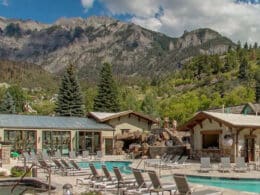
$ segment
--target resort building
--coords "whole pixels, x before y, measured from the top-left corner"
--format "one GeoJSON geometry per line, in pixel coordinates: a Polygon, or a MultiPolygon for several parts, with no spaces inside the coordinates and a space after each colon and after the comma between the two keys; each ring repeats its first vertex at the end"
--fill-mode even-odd
{"type": "Polygon", "coordinates": [[[112,154],[114,143],[114,136],[116,132],[123,133],[127,131],[134,131],[138,130],[142,131],[146,130],[150,130],[151,126],[155,121],[146,116],[140,114],[132,111],[124,111],[126,112],[114,113],[89,113],[90,118],[82,117],[70,117],[48,116],[26,115],[0,114],[0,141],[11,144],[13,150],[17,151],[28,150],[32,150],[39,151],[43,150],[50,151],[60,150],[62,154],[68,154],[69,151],[73,150],[80,153],[85,150],[87,150],[91,153],[95,153],[100,150],[105,154],[112,154]]]}
{"type": "Polygon", "coordinates": [[[240,114],[213,112],[205,111],[197,113],[186,123],[178,128],[178,130],[185,131],[190,131],[191,137],[190,139],[191,143],[191,153],[193,158],[197,159],[203,156],[208,156],[212,158],[212,160],[218,160],[222,156],[230,156],[233,161],[239,156],[244,157],[247,162],[252,161],[256,161],[260,159],[260,116],[257,115],[259,107],[258,108],[258,104],[247,104],[240,110],[240,114]]]}
{"type": "Polygon", "coordinates": [[[133,110],[127,110],[129,111],[125,111],[116,113],[95,112],[90,112],[88,115],[89,118],[92,118],[101,123],[105,123],[111,126],[115,129],[115,134],[120,133],[122,134],[135,131],[149,131],[151,130],[151,126],[157,122],[156,120],[150,117],[140,113],[132,111],[133,110]]]}
{"type": "Polygon", "coordinates": [[[44,116],[22,115],[4,114],[0,114],[0,140],[1,140],[12,145],[12,149],[17,151],[24,150],[32,150],[39,151],[43,150],[50,151],[60,150],[63,154],[67,154],[71,150],[79,151],[84,150],[88,150],[92,153],[94,153],[102,148],[102,133],[109,132],[112,136],[114,130],[111,126],[97,122],[94,120],[86,118],[74,117],[60,117],[44,116]]]}
{"type": "MultiPolygon", "coordinates": [[[[114,148],[111,143],[115,143],[119,137],[122,138],[126,137],[127,139],[127,136],[133,134],[131,133],[137,132],[150,131],[153,124],[154,124],[158,121],[150,117],[140,113],[129,110],[125,111],[116,113],[94,112],[89,112],[88,117],[93,119],[97,121],[97,122],[104,123],[111,126],[115,130],[112,135],[108,132],[104,132],[103,135],[103,139],[104,139],[107,147],[103,148],[104,151],[108,154],[112,154],[112,151],[114,148]],[[107,145],[111,145],[111,147],[107,146],[107,145]]],[[[132,142],[131,141],[126,144],[126,142],[124,147],[128,147],[132,142]]]]}

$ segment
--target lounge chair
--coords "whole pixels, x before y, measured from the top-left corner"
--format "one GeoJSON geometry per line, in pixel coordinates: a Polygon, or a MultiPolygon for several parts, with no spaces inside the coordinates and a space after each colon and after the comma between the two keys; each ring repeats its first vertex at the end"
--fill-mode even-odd
{"type": "Polygon", "coordinates": [[[82,154],[82,160],[85,161],[89,161],[90,160],[89,151],[87,150],[85,151],[83,151],[82,154]]]}
{"type": "Polygon", "coordinates": [[[41,153],[41,158],[46,162],[51,162],[51,158],[50,157],[46,151],[47,150],[43,150],[41,153]]]}
{"type": "Polygon", "coordinates": [[[246,165],[244,157],[237,157],[236,161],[236,165],[234,167],[234,171],[241,172],[246,172],[248,169],[247,165],[246,165]]]}
{"type": "Polygon", "coordinates": [[[97,181],[93,183],[94,189],[98,188],[100,190],[105,190],[105,191],[109,190],[113,189],[112,190],[116,189],[117,185],[117,180],[114,176],[113,178],[105,165],[102,165],[102,169],[104,173],[104,177],[101,181],[97,181]]]}
{"type": "Polygon", "coordinates": [[[59,171],[63,176],[65,174],[66,176],[68,171],[65,166],[64,168],[64,164],[63,166],[60,161],[57,159],[53,159],[53,161],[56,167],[56,171],[53,173],[57,173],[59,171]]]}
{"type": "Polygon", "coordinates": [[[176,185],[173,183],[161,183],[161,182],[155,171],[148,171],[148,174],[151,180],[152,186],[151,190],[150,188],[150,193],[155,192],[158,194],[158,193],[162,192],[162,193],[166,191],[170,192],[171,195],[173,193],[171,192],[176,192],[176,185]]]}
{"type": "Polygon", "coordinates": [[[69,154],[69,159],[75,160],[76,158],[77,160],[76,153],[75,151],[74,151],[70,151],[69,154]]]}
{"type": "Polygon", "coordinates": [[[61,158],[61,162],[63,165],[67,170],[72,169],[74,168],[68,164],[66,160],[62,159],[61,158]]]}
{"type": "Polygon", "coordinates": [[[180,155],[177,155],[171,159],[171,163],[175,163],[178,162],[179,158],[180,160],[180,155]]]}
{"type": "Polygon", "coordinates": [[[56,150],[58,151],[55,151],[54,156],[53,158],[57,159],[61,159],[62,157],[60,150],[56,150]]]}
{"type": "Polygon", "coordinates": [[[23,152],[22,155],[26,162],[28,163],[32,163],[33,161],[33,160],[28,153],[29,152],[23,152]]]}
{"type": "Polygon", "coordinates": [[[179,168],[183,166],[190,165],[189,163],[186,163],[186,161],[188,158],[188,156],[182,156],[179,160],[174,163],[170,163],[166,165],[169,166],[172,168],[179,168]]]}
{"type": "Polygon", "coordinates": [[[231,169],[230,158],[228,157],[222,157],[221,160],[221,162],[219,166],[219,171],[224,172],[229,172],[231,169]]]}
{"type": "Polygon", "coordinates": [[[79,167],[79,165],[73,160],[69,160],[70,163],[75,170],[83,171],[84,170],[91,170],[88,168],[83,168],[79,167]]]}
{"type": "Polygon", "coordinates": [[[110,173],[105,165],[102,165],[102,170],[107,181],[117,181],[116,177],[113,177],[110,173]]]}
{"type": "Polygon", "coordinates": [[[210,157],[203,157],[199,160],[201,161],[200,170],[198,171],[203,172],[208,172],[212,170],[212,166],[210,162],[210,157]]]}
{"type": "Polygon", "coordinates": [[[195,192],[193,192],[190,188],[186,178],[184,175],[176,175],[175,173],[174,178],[177,187],[178,193],[181,195],[188,195],[186,194],[195,195],[205,195],[209,194],[212,195],[217,195],[222,194],[222,192],[214,190],[212,190],[208,189],[195,192]]]}
{"type": "Polygon", "coordinates": [[[93,163],[89,163],[89,167],[92,173],[92,177],[93,175],[92,179],[97,180],[102,180],[103,178],[103,176],[99,174],[95,167],[93,163]]]}
{"type": "Polygon", "coordinates": [[[95,167],[93,163],[89,163],[89,166],[91,173],[89,176],[89,177],[81,179],[83,178],[80,178],[76,179],[76,184],[87,185],[91,186],[95,186],[95,183],[100,182],[102,181],[104,177],[98,173],[98,172],[95,167]]]}
{"type": "Polygon", "coordinates": [[[46,171],[47,170],[54,171],[55,173],[55,165],[48,163],[44,160],[42,159],[38,159],[38,161],[41,167],[44,171],[45,173],[46,171]]]}
{"type": "Polygon", "coordinates": [[[117,186],[118,188],[123,187],[127,187],[127,188],[135,185],[135,181],[136,183],[135,179],[131,178],[127,178],[123,177],[118,167],[113,167],[113,170],[115,174],[117,181],[117,186]]]}
{"type": "Polygon", "coordinates": [[[171,159],[173,158],[173,155],[167,155],[164,159],[159,162],[159,166],[163,167],[169,163],[171,163],[171,159]]]}
{"type": "Polygon", "coordinates": [[[103,156],[101,151],[97,151],[97,153],[95,157],[95,160],[101,160],[103,156]]]}
{"type": "Polygon", "coordinates": [[[133,189],[127,190],[127,194],[139,194],[150,193],[151,185],[152,185],[151,182],[147,181],[145,181],[143,176],[140,170],[136,169],[132,169],[132,171],[136,180],[136,184],[135,189],[133,189]]]}

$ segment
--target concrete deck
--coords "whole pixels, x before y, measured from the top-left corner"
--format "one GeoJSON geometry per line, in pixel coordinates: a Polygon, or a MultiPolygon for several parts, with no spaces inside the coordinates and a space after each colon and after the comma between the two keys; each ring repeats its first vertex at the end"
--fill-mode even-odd
{"type": "MultiPolygon", "coordinates": [[[[136,168],[139,163],[138,168],[146,170],[156,170],[161,177],[162,181],[173,182],[173,178],[169,177],[163,177],[168,175],[169,176],[175,173],[186,174],[191,175],[195,175],[223,177],[228,177],[251,178],[260,178],[260,171],[254,171],[252,170],[245,173],[239,173],[232,171],[228,173],[222,173],[217,170],[218,164],[212,164],[215,170],[208,173],[202,173],[198,172],[199,168],[199,162],[190,162],[190,165],[185,166],[177,169],[176,168],[172,169],[163,169],[152,167],[148,167],[144,165],[144,161],[138,160],[133,160],[132,167],[136,168]]],[[[83,185],[76,185],[76,178],[84,178],[87,176],[63,176],[55,174],[51,176],[51,180],[53,185],[57,188],[52,194],[58,195],[62,195],[62,186],[67,183],[73,184],[73,190],[74,194],[79,194],[86,191],[90,191],[88,187],[83,185]]],[[[204,189],[214,189],[223,192],[224,195],[231,195],[254,194],[256,193],[241,192],[227,189],[201,185],[195,184],[190,183],[191,187],[196,191],[204,189]]],[[[12,160],[11,165],[3,165],[3,167],[9,169],[13,166],[18,165],[23,165],[22,161],[12,160]]],[[[107,160],[127,160],[122,156],[105,156],[104,159],[107,160]]],[[[46,181],[47,174],[42,173],[42,171],[38,171],[38,178],[42,180],[46,181]]],[[[116,192],[106,192],[105,194],[116,194],[116,192]]],[[[148,175],[144,172],[144,177],[148,179],[148,175]]],[[[128,177],[134,177],[131,175],[125,175],[128,177]]]]}

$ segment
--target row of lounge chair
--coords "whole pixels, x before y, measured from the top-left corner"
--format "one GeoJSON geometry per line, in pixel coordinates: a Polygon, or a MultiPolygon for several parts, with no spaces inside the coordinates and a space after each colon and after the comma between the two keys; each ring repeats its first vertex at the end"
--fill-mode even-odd
{"type": "MultiPolygon", "coordinates": [[[[65,158],[61,156],[60,152],[56,152],[54,156],[50,156],[45,152],[43,152],[37,155],[33,152],[30,153],[30,154],[26,152],[22,153],[23,158],[23,162],[25,160],[26,163],[32,163],[39,164],[43,169],[44,170],[49,170],[55,174],[70,175],[86,175],[90,174],[86,171],[90,170],[88,168],[84,169],[80,168],[77,163],[79,159],[79,158],[76,157],[76,153],[74,151],[70,152],[69,157],[65,158]]],[[[89,154],[87,151],[83,151],[83,155],[80,159],[82,160],[80,161],[88,160],[86,161],[91,161],[91,158],[89,158],[89,154]]],[[[96,156],[93,160],[101,160],[102,156],[102,152],[98,152],[96,156]]]]}
{"type": "MultiPolygon", "coordinates": [[[[90,156],[89,151],[84,151],[82,152],[82,156],[79,157],[81,158],[78,158],[75,151],[70,151],[69,154],[68,159],[78,160],[85,161],[95,160],[96,161],[101,160],[103,156],[101,151],[97,151],[97,154],[95,155],[91,155],[90,156]]],[[[40,157],[47,161],[53,159],[60,159],[65,158],[67,157],[63,157],[60,151],[58,149],[56,152],[55,150],[54,156],[49,156],[46,151],[44,151],[40,153],[40,157]]],[[[32,162],[37,161],[37,156],[33,150],[30,154],[27,152],[23,152],[21,156],[23,159],[21,160],[26,160],[26,162],[32,162]]]]}
{"type": "Polygon", "coordinates": [[[133,174],[135,178],[127,178],[122,175],[118,167],[113,167],[114,175],[116,176],[112,176],[105,165],[102,165],[102,170],[104,174],[103,175],[99,174],[94,165],[90,163],[91,176],[87,178],[83,179],[77,179],[77,184],[83,184],[87,185],[94,190],[102,191],[113,190],[121,193],[122,194],[137,194],[158,193],[156,194],[167,192],[167,191],[171,194],[178,192],[178,194],[184,195],[189,194],[197,195],[212,194],[221,194],[221,192],[213,190],[208,189],[195,192],[192,191],[189,185],[185,176],[184,175],[180,175],[174,174],[174,181],[165,183],[161,182],[161,179],[157,176],[156,172],[152,170],[147,172],[150,180],[145,180],[141,171],[137,169],[132,169],[133,174]]]}
{"type": "MultiPolygon", "coordinates": [[[[245,162],[244,157],[237,157],[236,162],[234,167],[231,166],[230,159],[229,157],[223,157],[222,156],[221,161],[218,167],[218,170],[222,172],[229,172],[232,170],[238,172],[245,172],[249,170],[249,168],[245,162]]],[[[203,172],[208,172],[213,170],[213,167],[210,161],[210,158],[208,157],[202,157],[200,161],[201,161],[200,170],[198,171],[203,172]]]]}
{"type": "Polygon", "coordinates": [[[179,168],[183,166],[189,165],[189,163],[186,163],[188,156],[182,156],[178,155],[174,156],[170,155],[165,155],[160,159],[148,159],[144,162],[145,164],[145,166],[152,167],[170,168],[179,168]]]}

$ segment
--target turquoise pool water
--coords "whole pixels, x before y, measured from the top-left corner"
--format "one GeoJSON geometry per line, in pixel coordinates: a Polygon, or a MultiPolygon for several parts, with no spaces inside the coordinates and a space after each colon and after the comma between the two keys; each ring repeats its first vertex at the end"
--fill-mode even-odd
{"type": "MultiPolygon", "coordinates": [[[[103,161],[105,162],[99,161],[93,161],[94,165],[97,169],[101,169],[101,165],[105,164],[110,172],[113,171],[113,167],[119,167],[120,171],[125,174],[131,174],[132,172],[130,167],[128,166],[133,162],[125,161],[103,161]]],[[[89,163],[87,162],[78,162],[78,164],[81,168],[85,168],[89,167],[89,163]]]]}
{"type": "Polygon", "coordinates": [[[244,191],[251,192],[260,193],[260,179],[245,179],[239,178],[241,179],[233,178],[226,178],[208,177],[193,176],[189,176],[187,177],[189,182],[201,184],[206,185],[219,187],[231,189],[240,191],[244,191]]]}

